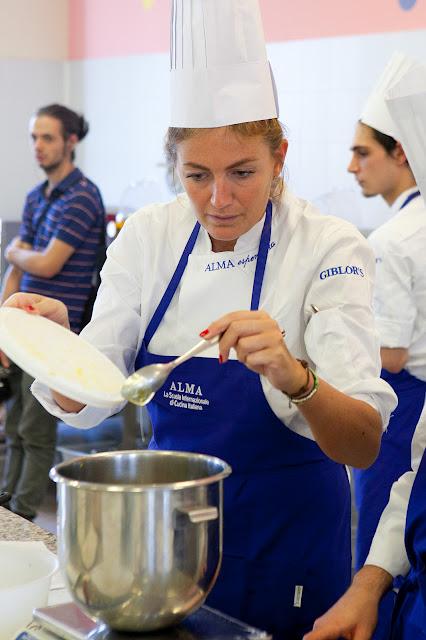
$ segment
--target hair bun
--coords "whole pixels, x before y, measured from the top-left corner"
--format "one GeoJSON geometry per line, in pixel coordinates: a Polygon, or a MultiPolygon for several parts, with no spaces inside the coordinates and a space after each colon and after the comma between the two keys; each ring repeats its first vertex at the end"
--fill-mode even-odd
{"type": "Polygon", "coordinates": [[[77,133],[79,141],[80,140],[84,139],[84,138],[87,134],[89,130],[89,125],[88,123],[83,116],[79,116],[79,130],[77,133]]]}

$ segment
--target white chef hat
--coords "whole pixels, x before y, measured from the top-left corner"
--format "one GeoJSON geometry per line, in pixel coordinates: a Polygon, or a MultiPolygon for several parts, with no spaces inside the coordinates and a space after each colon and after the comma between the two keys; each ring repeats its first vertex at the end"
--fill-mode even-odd
{"type": "Polygon", "coordinates": [[[410,68],[388,91],[385,97],[387,107],[396,127],[396,133],[394,137],[400,141],[416,180],[418,186],[422,193],[424,199],[426,200],[426,65],[418,64],[414,68],[410,68]]]}
{"type": "Polygon", "coordinates": [[[397,139],[397,132],[394,121],[390,113],[386,102],[385,97],[389,88],[399,81],[400,78],[411,69],[416,67],[419,64],[401,52],[395,52],[382,73],[367,101],[362,112],[361,121],[365,124],[387,135],[397,139]]]}
{"type": "Polygon", "coordinates": [[[270,66],[267,59],[262,23],[258,0],[173,0],[171,24],[171,114],[170,125],[176,127],[207,128],[278,117],[275,87],[270,66]]]}

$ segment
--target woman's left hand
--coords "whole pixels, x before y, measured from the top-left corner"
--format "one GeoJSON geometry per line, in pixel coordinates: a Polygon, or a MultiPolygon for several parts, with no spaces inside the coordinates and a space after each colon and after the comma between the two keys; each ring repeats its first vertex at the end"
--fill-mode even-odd
{"type": "Polygon", "coordinates": [[[266,377],[274,387],[291,395],[298,392],[306,382],[306,369],[290,354],[285,343],[283,332],[276,322],[265,311],[236,311],[226,315],[211,324],[207,329],[208,333],[201,335],[207,339],[222,333],[219,346],[221,361],[226,363],[231,348],[235,349],[238,360],[246,365],[249,369],[266,377]]]}

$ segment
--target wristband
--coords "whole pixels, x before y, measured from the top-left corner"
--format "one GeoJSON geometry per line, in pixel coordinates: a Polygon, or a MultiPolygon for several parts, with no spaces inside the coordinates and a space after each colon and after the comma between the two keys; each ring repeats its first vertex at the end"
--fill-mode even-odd
{"type": "Polygon", "coordinates": [[[307,375],[306,381],[304,385],[294,394],[289,394],[284,391],[283,392],[289,399],[289,409],[292,403],[296,405],[302,404],[314,396],[318,389],[319,383],[318,378],[313,370],[309,367],[308,363],[304,360],[297,359],[302,365],[306,369],[307,375]],[[312,387],[310,387],[310,376],[312,373],[313,383],[312,387]]]}

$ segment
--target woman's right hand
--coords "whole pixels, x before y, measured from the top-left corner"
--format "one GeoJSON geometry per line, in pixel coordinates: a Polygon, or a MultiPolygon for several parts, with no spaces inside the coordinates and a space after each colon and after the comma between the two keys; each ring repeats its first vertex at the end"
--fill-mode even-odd
{"type": "Polygon", "coordinates": [[[4,302],[2,306],[19,308],[31,313],[45,317],[69,329],[70,327],[67,308],[61,301],[44,296],[32,293],[15,293],[4,302]]]}
{"type": "MultiPolygon", "coordinates": [[[[15,293],[5,300],[2,306],[7,307],[19,308],[27,312],[45,317],[55,322],[68,329],[70,329],[68,314],[68,310],[64,304],[58,300],[37,294],[31,293],[15,293]]],[[[0,351],[0,359],[1,365],[7,368],[11,365],[8,358],[4,353],[0,351]]]]}
{"type": "MultiPolygon", "coordinates": [[[[52,298],[31,293],[14,293],[1,305],[7,307],[19,308],[27,312],[45,317],[69,330],[70,328],[68,313],[67,307],[60,301],[52,298]]],[[[69,413],[78,413],[85,405],[66,397],[52,389],[52,396],[58,405],[65,411],[69,413]]],[[[10,363],[6,355],[0,351],[0,361],[3,366],[9,367],[10,363]]]]}

